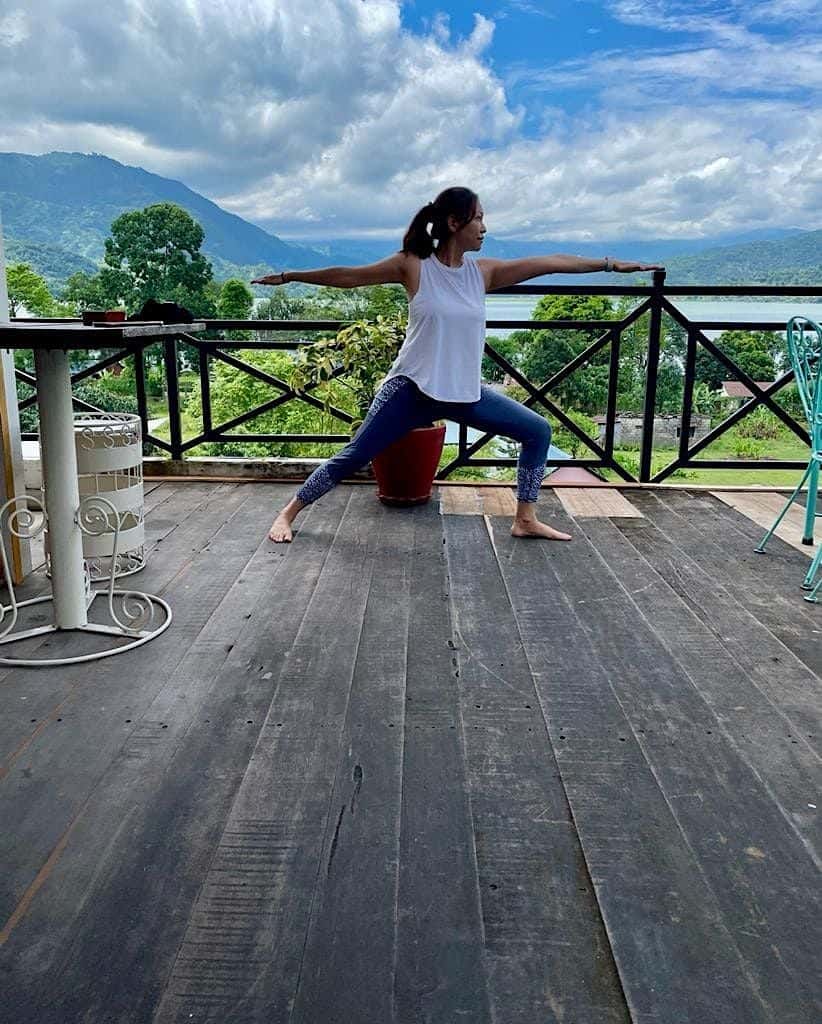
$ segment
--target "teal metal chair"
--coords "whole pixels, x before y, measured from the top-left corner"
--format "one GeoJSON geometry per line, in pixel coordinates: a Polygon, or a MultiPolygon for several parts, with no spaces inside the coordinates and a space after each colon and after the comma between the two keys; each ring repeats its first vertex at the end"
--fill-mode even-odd
{"type": "MultiPolygon", "coordinates": [[[[810,454],[807,467],[800,482],[775,521],[755,550],[762,554],[768,541],[807,481],[807,493],[802,543],[812,546],[822,457],[822,327],[808,318],[797,316],[789,320],[787,326],[787,339],[790,358],[800,399],[809,424],[810,442],[810,454]]],[[[814,580],[822,562],[822,546],[821,542],[802,585],[803,589],[810,591],[805,597],[805,601],[816,602],[816,595],[822,585],[822,577],[814,586],[814,580]]]]}

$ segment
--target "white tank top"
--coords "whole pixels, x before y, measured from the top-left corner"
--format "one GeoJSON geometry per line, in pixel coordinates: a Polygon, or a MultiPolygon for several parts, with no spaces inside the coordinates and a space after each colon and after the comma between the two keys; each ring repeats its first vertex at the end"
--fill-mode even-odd
{"type": "Polygon", "coordinates": [[[485,285],[483,275],[475,260],[465,257],[461,267],[447,267],[433,255],[420,261],[420,281],[418,290],[409,304],[409,316],[406,338],[386,379],[403,375],[414,381],[423,393],[437,400],[449,402],[476,402],[480,399],[481,367],[485,337],[485,285]]]}

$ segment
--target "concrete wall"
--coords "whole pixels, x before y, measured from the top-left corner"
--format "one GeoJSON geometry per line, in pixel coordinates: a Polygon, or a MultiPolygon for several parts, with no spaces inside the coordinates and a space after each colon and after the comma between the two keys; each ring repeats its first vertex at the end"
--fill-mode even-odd
{"type": "MultiPolygon", "coordinates": [[[[681,417],[676,415],[654,417],[654,446],[678,448],[680,440],[681,417]]],[[[641,444],[643,423],[642,417],[621,415],[617,414],[614,437],[616,444],[641,444]]],[[[710,431],[710,417],[695,415],[691,419],[690,443],[699,440],[710,431]]],[[[605,425],[601,422],[599,441],[604,442],[605,425]]]]}

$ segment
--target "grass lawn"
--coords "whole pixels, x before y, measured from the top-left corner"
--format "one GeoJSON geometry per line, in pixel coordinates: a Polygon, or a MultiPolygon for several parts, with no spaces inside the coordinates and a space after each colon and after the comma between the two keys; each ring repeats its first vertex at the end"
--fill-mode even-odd
{"type": "MultiPolygon", "coordinates": [[[[690,469],[676,472],[665,479],[663,483],[687,485],[720,487],[727,486],[748,486],[755,485],[766,487],[793,488],[800,481],[802,470],[764,469],[690,469]]],[[[656,455],[652,463],[655,472],[669,462],[667,458],[657,461],[656,455]]],[[[606,479],[616,481],[622,479],[614,472],[607,469],[604,473],[606,479]]]]}
{"type": "MultiPolygon", "coordinates": [[[[738,486],[759,485],[767,487],[794,487],[800,480],[803,470],[767,469],[767,463],[771,460],[787,461],[792,460],[807,462],[808,448],[794,435],[785,430],[776,437],[762,442],[761,469],[700,469],[692,466],[687,469],[676,471],[664,482],[713,486],[738,486]]],[[[707,460],[733,460],[735,456],[733,439],[726,434],[700,453],[694,461],[707,460]]],[[[652,461],[652,474],[657,473],[675,458],[676,449],[655,449],[652,461]]],[[[639,455],[637,446],[627,449],[618,449],[627,459],[629,463],[638,463],[639,455]]],[[[605,474],[611,479],[618,479],[617,474],[609,471],[605,474]]]]}

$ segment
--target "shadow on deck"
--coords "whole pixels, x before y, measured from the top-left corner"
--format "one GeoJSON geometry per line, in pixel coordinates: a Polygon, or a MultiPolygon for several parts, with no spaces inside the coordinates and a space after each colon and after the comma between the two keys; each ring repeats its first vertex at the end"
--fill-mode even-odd
{"type": "MultiPolygon", "coordinates": [[[[19,1023],[180,1022],[342,1024],[651,1024],[810,1024],[822,1019],[819,799],[822,695],[822,606],[805,603],[798,588],[808,559],[777,538],[764,558],[751,551],[762,530],[709,494],[625,491],[638,516],[568,517],[553,490],[542,492],[543,512],[575,533],[572,545],[512,540],[504,516],[441,515],[438,503],[405,512],[380,507],[370,487],[340,486],[303,515],[294,545],[278,548],[263,540],[271,515],[289,492],[285,485],[184,483],[156,485],[147,497],[150,564],[133,583],[166,597],[175,612],[172,628],[144,648],[102,662],[48,670],[4,669],[0,677],[0,919],[1,1021],[19,1023]]],[[[53,638],[71,654],[77,637],[53,638]]]]}

